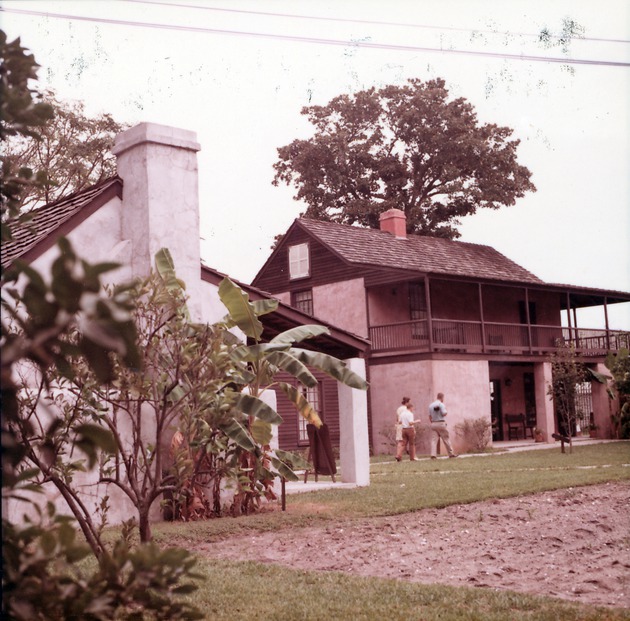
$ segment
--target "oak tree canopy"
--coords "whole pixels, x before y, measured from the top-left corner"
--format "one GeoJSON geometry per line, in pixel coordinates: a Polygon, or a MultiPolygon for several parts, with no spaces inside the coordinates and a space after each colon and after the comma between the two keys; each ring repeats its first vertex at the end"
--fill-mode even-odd
{"type": "Polygon", "coordinates": [[[336,96],[325,106],[307,106],[301,111],[315,127],[315,134],[307,140],[298,140],[278,149],[279,159],[275,164],[274,186],[284,182],[297,188],[296,199],[304,201],[308,206],[303,216],[316,219],[379,228],[379,214],[393,207],[404,210],[407,220],[407,232],[449,238],[460,237],[456,227],[463,216],[473,214],[480,208],[496,209],[512,205],[528,191],[537,190],[530,180],[531,172],[517,162],[516,151],[520,141],[511,137],[514,130],[494,124],[479,124],[473,106],[464,98],[451,99],[443,79],[424,81],[412,78],[406,85],[367,89],[354,94],[336,96]]]}

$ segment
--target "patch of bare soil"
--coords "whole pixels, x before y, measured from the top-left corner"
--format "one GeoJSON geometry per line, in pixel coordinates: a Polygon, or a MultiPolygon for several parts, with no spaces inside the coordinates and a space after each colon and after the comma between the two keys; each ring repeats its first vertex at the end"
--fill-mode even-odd
{"type": "Polygon", "coordinates": [[[427,510],[401,516],[340,521],[318,526],[231,538],[203,546],[200,551],[210,557],[235,560],[254,560],[307,570],[338,571],[356,575],[399,579],[428,584],[464,585],[512,590],[525,593],[552,596],[578,602],[630,608],[630,481],[547,492],[535,495],[427,510]]]}

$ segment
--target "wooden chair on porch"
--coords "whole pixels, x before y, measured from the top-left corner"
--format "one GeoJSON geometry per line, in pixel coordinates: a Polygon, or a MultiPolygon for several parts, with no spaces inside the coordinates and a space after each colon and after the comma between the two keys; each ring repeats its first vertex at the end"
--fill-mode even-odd
{"type": "Polygon", "coordinates": [[[524,440],[525,438],[526,429],[525,422],[525,416],[522,414],[506,414],[505,418],[508,428],[508,440],[519,440],[521,433],[524,440]]]}
{"type": "Polygon", "coordinates": [[[312,424],[308,424],[306,428],[309,440],[309,446],[308,461],[312,464],[312,468],[307,469],[304,474],[304,483],[307,483],[309,474],[314,474],[317,483],[319,474],[331,476],[333,482],[336,482],[335,477],[337,471],[331,444],[328,426],[324,423],[319,429],[312,424]]]}

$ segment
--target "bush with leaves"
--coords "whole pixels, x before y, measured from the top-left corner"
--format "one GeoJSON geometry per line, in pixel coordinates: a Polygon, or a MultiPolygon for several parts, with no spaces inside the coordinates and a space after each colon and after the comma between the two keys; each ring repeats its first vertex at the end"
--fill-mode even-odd
{"type": "MultiPolygon", "coordinates": [[[[24,495],[39,491],[46,474],[36,463],[48,468],[55,453],[54,434],[71,454],[83,452],[89,464],[94,464],[100,451],[111,449],[111,436],[98,425],[64,421],[54,410],[44,426],[37,426],[18,406],[17,370],[28,362],[42,378],[52,367],[70,380],[73,360],[79,355],[103,382],[113,380],[110,355],[114,350],[129,366],[137,367],[138,359],[134,327],[130,314],[132,303],[124,289],[104,296],[100,277],[116,266],[109,264],[92,265],[76,256],[67,240],[60,240],[61,255],[54,264],[49,280],[31,267],[19,263],[2,274],[1,371],[2,502],[32,502],[24,495]]],[[[178,600],[178,596],[197,587],[183,581],[195,577],[192,571],[193,558],[185,551],[161,551],[150,545],[131,549],[127,532],[110,553],[102,544],[99,527],[91,530],[81,526],[89,546],[77,542],[74,523],[49,504],[44,514],[33,504],[38,519],[23,518],[21,525],[2,516],[3,579],[2,617],[27,621],[68,618],[93,620],[128,619],[196,619],[202,617],[193,607],[178,600]],[[80,571],[77,562],[93,551],[98,565],[97,571],[80,571]]],[[[9,44],[4,32],[0,31],[2,97],[0,121],[0,136],[37,136],[36,130],[51,116],[50,106],[41,102],[28,83],[36,77],[37,62],[20,45],[19,39],[9,44]]],[[[3,158],[0,198],[2,221],[2,242],[11,239],[12,228],[23,221],[18,215],[21,195],[32,181],[32,170],[13,171],[3,158]]],[[[62,493],[73,514],[81,505],[62,493]]]]}
{"type": "Polygon", "coordinates": [[[619,400],[619,407],[617,412],[613,414],[613,423],[616,429],[618,437],[622,439],[630,439],[630,352],[627,348],[623,348],[616,352],[609,352],[605,363],[607,367],[611,372],[613,381],[613,388],[619,400]]]}
{"type": "Polygon", "coordinates": [[[492,434],[492,423],[485,417],[474,418],[475,419],[467,418],[455,426],[455,430],[458,435],[463,438],[467,447],[475,452],[484,452],[490,441],[492,434]]]}
{"type": "Polygon", "coordinates": [[[561,432],[569,438],[569,452],[572,452],[572,439],[576,429],[576,405],[577,385],[590,380],[591,376],[584,364],[578,361],[574,347],[568,344],[564,344],[558,348],[552,358],[552,381],[548,388],[548,394],[554,403],[555,409],[561,424],[561,432]]]}

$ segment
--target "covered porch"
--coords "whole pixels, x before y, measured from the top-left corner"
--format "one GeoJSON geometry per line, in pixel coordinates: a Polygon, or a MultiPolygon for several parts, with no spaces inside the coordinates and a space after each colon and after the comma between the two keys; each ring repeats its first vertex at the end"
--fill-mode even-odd
{"type": "Polygon", "coordinates": [[[415,353],[438,353],[547,356],[566,344],[572,346],[578,355],[586,357],[601,357],[612,351],[630,347],[630,330],[610,328],[609,305],[630,303],[630,293],[574,287],[569,285],[519,284],[432,277],[427,275],[423,279],[378,286],[368,292],[371,308],[398,306],[396,315],[374,312],[374,319],[381,318],[386,321],[372,321],[369,333],[372,356],[389,355],[394,352],[415,353]],[[598,327],[578,326],[578,310],[595,309],[598,327]],[[395,296],[397,290],[407,294],[408,308],[405,314],[399,299],[387,298],[390,289],[395,296]]]}

